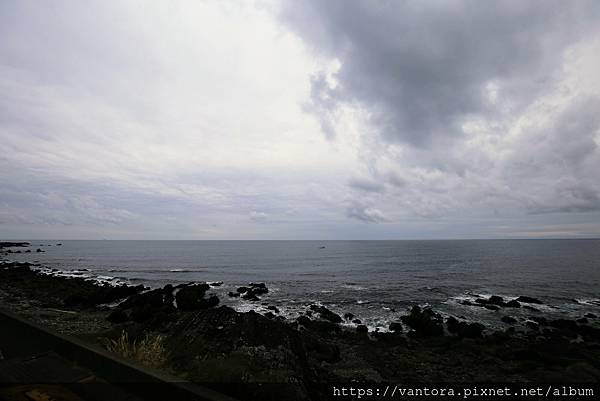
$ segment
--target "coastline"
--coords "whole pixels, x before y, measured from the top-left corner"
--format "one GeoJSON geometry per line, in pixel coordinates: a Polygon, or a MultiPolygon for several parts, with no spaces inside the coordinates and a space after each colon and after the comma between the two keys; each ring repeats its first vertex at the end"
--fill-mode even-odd
{"type": "MultiPolygon", "coordinates": [[[[299,319],[290,320],[278,315],[276,307],[263,314],[252,311],[238,312],[221,304],[210,292],[211,286],[205,283],[194,283],[151,289],[140,286],[110,286],[75,277],[59,277],[41,273],[41,266],[4,260],[0,269],[0,301],[3,308],[52,329],[104,346],[109,339],[117,340],[126,331],[131,340],[160,335],[165,355],[164,362],[158,368],[193,382],[213,384],[245,395],[244,399],[263,399],[270,387],[257,390],[253,383],[287,383],[294,386],[296,399],[327,399],[310,383],[377,382],[448,383],[517,382],[600,382],[600,322],[595,315],[580,321],[564,319],[532,321],[527,330],[515,330],[509,322],[505,330],[490,331],[478,322],[467,322],[459,317],[444,318],[432,310],[415,307],[399,314],[398,324],[385,333],[365,331],[366,326],[346,327],[343,323],[360,317],[341,316],[320,305],[311,305],[299,319]]],[[[245,289],[240,288],[239,296],[260,298],[261,291],[269,291],[265,283],[249,283],[245,289]]],[[[481,301],[481,305],[509,309],[510,300],[491,298],[481,301]]]]}

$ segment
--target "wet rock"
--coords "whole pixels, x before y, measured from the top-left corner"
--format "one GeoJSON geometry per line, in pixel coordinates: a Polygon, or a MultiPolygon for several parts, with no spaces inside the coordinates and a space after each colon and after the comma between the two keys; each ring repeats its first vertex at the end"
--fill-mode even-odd
{"type": "Polygon", "coordinates": [[[234,292],[230,291],[229,293],[228,291],[228,296],[231,297],[240,297],[240,293],[238,292],[234,292]]]}
{"type": "Polygon", "coordinates": [[[469,323],[462,321],[460,321],[451,315],[450,317],[446,319],[446,326],[449,333],[455,334],[459,337],[472,338],[478,338],[482,337],[482,332],[486,327],[479,323],[469,323]]]}
{"type": "Polygon", "coordinates": [[[490,304],[500,306],[504,306],[505,304],[504,300],[502,297],[495,295],[493,295],[489,298],[488,303],[490,304]]]}
{"type": "Polygon", "coordinates": [[[269,312],[264,313],[263,315],[268,318],[271,319],[277,318],[276,317],[276,315],[269,311],[269,312]]]}
{"type": "Polygon", "coordinates": [[[69,278],[60,280],[55,277],[58,287],[52,290],[59,291],[63,294],[63,305],[72,308],[87,308],[102,304],[110,303],[123,298],[134,295],[144,289],[143,285],[136,286],[120,285],[122,286],[99,285],[77,278],[69,278]]]}
{"type": "Polygon", "coordinates": [[[212,287],[218,287],[223,285],[223,282],[221,281],[217,281],[219,282],[212,282],[208,284],[212,287]]]}
{"type": "Polygon", "coordinates": [[[208,300],[204,298],[206,291],[210,288],[208,284],[203,283],[199,284],[195,284],[186,286],[180,289],[179,290],[176,295],[177,308],[184,311],[189,311],[207,308],[218,304],[218,298],[215,296],[211,296],[208,300]]]}
{"type": "Polygon", "coordinates": [[[597,318],[597,315],[596,315],[592,313],[587,313],[583,316],[586,318],[593,319],[597,318]]]}
{"type": "Polygon", "coordinates": [[[270,305],[272,306],[268,306],[267,309],[270,310],[275,311],[273,312],[278,313],[280,312],[278,308],[276,306],[270,305]]]}
{"type": "Polygon", "coordinates": [[[309,330],[321,333],[339,332],[341,330],[339,326],[332,322],[324,320],[312,320],[305,316],[301,316],[297,318],[297,322],[309,330]]]}
{"type": "Polygon", "coordinates": [[[361,325],[362,323],[363,322],[359,319],[354,319],[353,318],[352,323],[358,324],[356,325],[361,325]]]}
{"type": "Polygon", "coordinates": [[[388,327],[390,331],[399,333],[403,331],[403,327],[401,323],[399,322],[394,322],[390,323],[389,327],[388,327]]]}
{"type": "Polygon", "coordinates": [[[509,300],[505,305],[505,307],[519,308],[521,307],[520,303],[516,300],[509,300]]]}
{"type": "Polygon", "coordinates": [[[299,316],[296,320],[298,324],[299,324],[306,327],[310,325],[311,321],[311,320],[309,317],[305,316],[299,316]]]}
{"type": "Polygon", "coordinates": [[[542,304],[544,303],[540,300],[532,297],[526,296],[519,296],[517,299],[516,297],[516,301],[525,303],[536,304],[542,304]]]}
{"type": "Polygon", "coordinates": [[[576,319],[576,322],[580,324],[587,324],[589,322],[587,318],[583,317],[583,318],[576,319]]]}
{"type": "Polygon", "coordinates": [[[354,317],[354,315],[353,314],[348,312],[344,314],[344,319],[347,320],[351,321],[354,317]]]}
{"type": "Polygon", "coordinates": [[[410,315],[401,317],[402,322],[406,324],[412,328],[417,336],[439,336],[443,335],[442,317],[429,309],[426,309],[422,311],[420,307],[415,305],[411,310],[410,315]]]}
{"type": "Polygon", "coordinates": [[[539,331],[539,324],[535,322],[531,321],[526,321],[525,324],[528,328],[535,331],[539,331]]]}
{"type": "Polygon", "coordinates": [[[36,253],[41,253],[46,252],[44,251],[39,248],[37,248],[36,251],[36,253]]]}
{"type": "Polygon", "coordinates": [[[204,303],[203,307],[206,308],[210,308],[214,307],[218,305],[220,301],[218,297],[217,296],[213,294],[208,297],[204,303]]]}
{"type": "Polygon", "coordinates": [[[268,293],[268,288],[267,288],[265,283],[250,283],[249,286],[251,291],[256,295],[261,295],[267,293],[268,293]]]}
{"type": "Polygon", "coordinates": [[[482,324],[477,322],[473,323],[460,322],[458,333],[457,333],[459,337],[472,338],[481,338],[483,330],[485,330],[485,326],[482,324]]]}
{"type": "Polygon", "coordinates": [[[26,247],[32,245],[28,242],[16,242],[0,241],[0,249],[4,248],[13,247],[26,247]]]}
{"type": "Polygon", "coordinates": [[[450,316],[450,317],[446,319],[446,325],[449,333],[457,333],[460,325],[458,319],[457,320],[454,316],[450,316]]]}
{"type": "Polygon", "coordinates": [[[241,297],[246,300],[253,301],[260,301],[260,297],[259,299],[254,292],[250,290],[250,291],[245,292],[241,297]]]}
{"type": "Polygon", "coordinates": [[[359,324],[358,326],[357,324],[356,331],[358,333],[368,333],[368,327],[365,325],[359,324]]]}
{"type": "Polygon", "coordinates": [[[502,322],[509,324],[515,324],[517,323],[517,319],[514,318],[509,316],[503,316],[501,319],[502,322]]]}
{"type": "Polygon", "coordinates": [[[310,309],[315,312],[318,313],[321,318],[329,321],[335,323],[340,323],[343,321],[341,317],[336,313],[330,310],[323,306],[314,305],[310,305],[310,309]]]}
{"type": "Polygon", "coordinates": [[[164,305],[163,298],[164,298],[164,294],[162,289],[154,289],[146,292],[135,294],[129,297],[124,301],[119,304],[119,308],[123,309],[127,309],[149,305],[153,307],[160,307],[164,305]]]}
{"type": "Polygon", "coordinates": [[[488,298],[489,299],[481,298],[476,298],[475,303],[482,305],[488,309],[494,310],[498,310],[500,306],[501,307],[504,307],[506,304],[501,296],[493,295],[488,298]]]}
{"type": "Polygon", "coordinates": [[[483,307],[485,302],[485,300],[482,301],[484,302],[476,302],[474,303],[468,300],[459,301],[461,302],[459,303],[463,305],[470,306],[483,307]]]}

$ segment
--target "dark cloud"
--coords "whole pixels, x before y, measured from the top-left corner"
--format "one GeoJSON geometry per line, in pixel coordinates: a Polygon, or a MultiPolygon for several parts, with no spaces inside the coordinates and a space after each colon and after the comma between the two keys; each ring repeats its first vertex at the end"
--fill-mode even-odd
{"type": "Polygon", "coordinates": [[[427,146],[441,137],[460,135],[463,121],[474,114],[488,114],[497,112],[488,97],[488,85],[499,85],[504,96],[510,96],[514,108],[524,108],[539,92],[547,89],[547,85],[562,61],[562,50],[596,24],[600,13],[600,3],[593,1],[568,2],[552,1],[501,1],[492,3],[477,1],[403,1],[316,0],[286,2],[282,14],[284,19],[302,38],[319,52],[340,61],[341,67],[336,76],[338,86],[327,85],[326,71],[312,80],[313,107],[320,113],[324,131],[329,137],[333,136],[332,119],[335,106],[346,103],[356,103],[370,111],[370,121],[385,138],[392,141],[401,141],[419,147],[427,146]]]}

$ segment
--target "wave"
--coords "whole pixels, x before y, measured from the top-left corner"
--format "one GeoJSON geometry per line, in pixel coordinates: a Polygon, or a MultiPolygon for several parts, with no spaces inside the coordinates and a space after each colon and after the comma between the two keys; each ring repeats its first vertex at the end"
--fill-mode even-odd
{"type": "Polygon", "coordinates": [[[578,304],[590,306],[599,306],[600,308],[600,299],[596,298],[589,298],[587,299],[575,299],[575,300],[578,304]]]}

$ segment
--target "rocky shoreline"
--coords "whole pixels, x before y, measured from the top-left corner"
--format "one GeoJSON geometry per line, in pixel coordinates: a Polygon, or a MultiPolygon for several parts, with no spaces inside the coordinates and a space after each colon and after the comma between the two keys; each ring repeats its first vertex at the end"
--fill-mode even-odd
{"type": "MultiPolygon", "coordinates": [[[[532,308],[541,301],[524,295],[510,300],[495,296],[478,299],[472,303],[483,308],[500,310],[505,330],[491,330],[478,322],[467,321],[459,316],[443,316],[432,309],[413,306],[410,310],[398,313],[398,319],[390,324],[389,332],[370,332],[357,316],[347,313],[341,316],[322,305],[312,304],[296,319],[286,319],[274,305],[268,305],[266,313],[248,312],[242,313],[222,305],[218,297],[210,291],[221,283],[188,283],[152,289],[141,286],[103,284],[81,278],[54,276],[42,266],[5,260],[0,263],[0,299],[3,307],[64,332],[102,344],[127,332],[130,339],[140,339],[149,335],[160,336],[165,355],[163,369],[191,381],[208,383],[243,399],[281,399],[276,387],[252,385],[259,383],[286,383],[293,391],[286,390],[286,399],[328,399],[314,383],[340,383],[353,381],[419,383],[538,382],[598,382],[600,378],[600,320],[591,312],[577,319],[547,319],[538,315],[531,316],[521,328],[510,314],[511,308],[532,308]]],[[[261,295],[269,291],[267,283],[249,283],[228,295],[259,302],[261,295]]],[[[0,243],[0,251],[8,258],[7,248],[20,245],[0,243]]]]}

